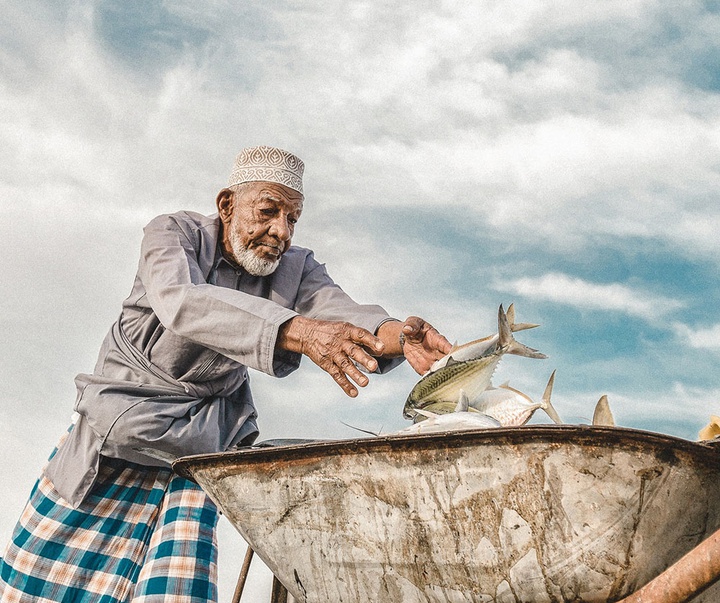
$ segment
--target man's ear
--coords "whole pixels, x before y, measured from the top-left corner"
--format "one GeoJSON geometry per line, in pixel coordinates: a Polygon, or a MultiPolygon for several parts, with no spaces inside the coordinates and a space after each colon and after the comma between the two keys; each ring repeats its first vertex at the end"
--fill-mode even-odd
{"type": "Polygon", "coordinates": [[[217,194],[216,203],[219,215],[223,223],[228,223],[231,219],[234,206],[234,192],[228,188],[224,188],[217,194]]]}

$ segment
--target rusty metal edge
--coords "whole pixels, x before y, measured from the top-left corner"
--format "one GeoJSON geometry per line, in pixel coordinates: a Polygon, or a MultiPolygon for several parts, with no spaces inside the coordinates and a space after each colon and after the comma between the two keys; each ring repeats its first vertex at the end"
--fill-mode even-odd
{"type": "Polygon", "coordinates": [[[613,445],[625,447],[656,448],[659,452],[682,451],[707,463],[720,463],[720,448],[664,434],[631,428],[582,425],[528,425],[520,427],[475,430],[413,435],[391,435],[350,439],[332,440],[265,448],[247,448],[228,452],[187,456],[177,459],[173,464],[174,471],[183,477],[193,480],[194,470],[210,466],[216,469],[225,466],[249,465],[268,462],[306,459],[341,454],[361,454],[370,452],[449,448],[505,443],[509,445],[517,445],[525,442],[570,443],[586,446],[593,445],[613,445]]]}

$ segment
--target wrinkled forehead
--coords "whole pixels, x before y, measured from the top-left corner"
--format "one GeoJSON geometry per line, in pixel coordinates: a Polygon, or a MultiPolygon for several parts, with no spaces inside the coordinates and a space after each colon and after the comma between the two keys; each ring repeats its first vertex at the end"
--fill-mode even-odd
{"type": "Polygon", "coordinates": [[[271,203],[280,206],[288,211],[301,212],[303,207],[304,195],[293,189],[278,183],[260,181],[246,183],[235,187],[239,202],[253,205],[262,202],[271,203]]]}

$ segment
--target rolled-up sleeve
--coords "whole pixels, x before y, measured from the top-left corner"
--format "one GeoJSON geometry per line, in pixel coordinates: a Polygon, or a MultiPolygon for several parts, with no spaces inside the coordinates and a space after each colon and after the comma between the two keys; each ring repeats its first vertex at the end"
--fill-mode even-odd
{"type": "Polygon", "coordinates": [[[148,224],[144,231],[138,276],[145,290],[148,303],[164,327],[175,334],[218,352],[242,364],[272,375],[276,374],[274,363],[275,344],[280,325],[298,314],[270,300],[231,289],[208,284],[198,261],[198,234],[171,216],[160,216],[148,224]]]}

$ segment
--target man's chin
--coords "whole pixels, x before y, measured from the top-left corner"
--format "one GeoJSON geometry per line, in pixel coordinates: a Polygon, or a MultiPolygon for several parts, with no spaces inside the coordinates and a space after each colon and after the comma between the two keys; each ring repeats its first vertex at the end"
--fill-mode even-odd
{"type": "Polygon", "coordinates": [[[254,266],[248,267],[244,265],[244,269],[251,275],[260,277],[267,276],[273,273],[277,268],[279,264],[279,260],[271,263],[264,263],[263,266],[258,267],[254,266]]]}
{"type": "Polygon", "coordinates": [[[273,273],[276,269],[280,262],[281,254],[275,255],[275,254],[265,257],[257,253],[256,249],[249,249],[241,244],[231,236],[231,247],[236,264],[242,268],[248,273],[254,276],[266,276],[273,273]]]}
{"type": "Polygon", "coordinates": [[[237,258],[239,264],[245,271],[254,276],[267,276],[273,273],[279,265],[280,259],[279,257],[271,260],[262,258],[251,251],[247,250],[241,256],[237,258]]]}

